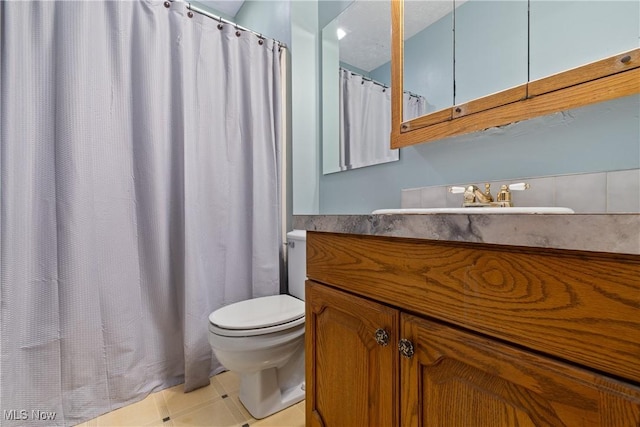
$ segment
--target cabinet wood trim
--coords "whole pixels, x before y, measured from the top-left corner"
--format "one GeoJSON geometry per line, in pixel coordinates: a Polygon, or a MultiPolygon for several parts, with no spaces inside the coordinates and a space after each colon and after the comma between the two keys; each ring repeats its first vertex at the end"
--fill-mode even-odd
{"type": "Polygon", "coordinates": [[[434,125],[486,110],[526,99],[527,95],[527,85],[525,84],[475,100],[431,113],[401,124],[401,133],[408,132],[434,125]]]}
{"type": "Polygon", "coordinates": [[[525,84],[512,88],[458,105],[453,107],[453,117],[454,119],[479,112],[493,108],[509,104],[526,99],[527,95],[527,85],[525,84]]]}
{"type": "Polygon", "coordinates": [[[307,236],[307,273],[309,278],[412,312],[434,318],[624,378],[640,383],[640,259],[638,255],[618,255],[573,251],[370,236],[309,232],[307,236]]]}
{"type": "Polygon", "coordinates": [[[403,120],[403,100],[404,96],[393,96],[393,94],[403,94],[404,52],[404,2],[399,0],[391,0],[391,12],[392,26],[393,30],[391,36],[392,47],[391,52],[391,88],[392,92],[391,101],[392,115],[391,144],[392,148],[396,148],[393,143],[400,135],[401,127],[403,120]]]}
{"type": "Polygon", "coordinates": [[[529,82],[528,87],[528,97],[537,96],[554,91],[618,73],[640,67],[640,49],[635,49],[616,55],[579,67],[544,78],[529,82]]]}
{"type": "Polygon", "coordinates": [[[448,108],[431,113],[428,114],[407,122],[402,123],[401,132],[406,132],[425,127],[444,122],[451,120],[453,117],[453,109],[448,107],[448,108]]]}
{"type": "Polygon", "coordinates": [[[471,114],[440,123],[396,135],[392,132],[392,148],[400,148],[424,142],[430,142],[441,139],[508,124],[548,114],[619,98],[640,93],[640,68],[635,68],[630,70],[530,98],[520,101],[471,114]]]}

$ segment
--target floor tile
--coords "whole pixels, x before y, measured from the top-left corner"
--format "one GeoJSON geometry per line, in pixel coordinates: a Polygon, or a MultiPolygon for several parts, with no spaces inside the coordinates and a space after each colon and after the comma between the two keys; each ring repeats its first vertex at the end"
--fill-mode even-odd
{"type": "Polygon", "coordinates": [[[240,388],[240,380],[238,374],[230,371],[227,371],[222,373],[215,376],[214,379],[221,384],[227,394],[231,394],[238,393],[240,388]]]}
{"type": "Polygon", "coordinates": [[[220,427],[233,426],[237,427],[245,425],[269,427],[295,427],[304,426],[304,401],[262,420],[257,420],[253,418],[239,400],[239,378],[236,373],[226,372],[212,378],[209,386],[184,394],[184,386],[180,385],[151,394],[144,400],[114,411],[79,425],[78,427],[125,427],[129,426],[142,427],[162,427],[195,426],[220,427]]]}
{"type": "Polygon", "coordinates": [[[229,396],[229,403],[233,405],[235,408],[234,414],[240,423],[240,425],[247,423],[251,424],[256,421],[252,416],[247,410],[241,402],[238,395],[234,393],[234,395],[229,396]]]}
{"type": "Polygon", "coordinates": [[[305,423],[304,414],[294,406],[290,407],[271,416],[258,421],[252,424],[252,427],[304,427],[305,423]]]}
{"type": "Polygon", "coordinates": [[[151,394],[153,395],[150,396],[153,397],[155,403],[157,408],[160,415],[160,419],[164,419],[170,416],[169,408],[168,407],[165,401],[164,397],[164,393],[162,391],[151,394]]]}
{"type": "Polygon", "coordinates": [[[187,427],[196,426],[217,427],[238,426],[238,422],[225,403],[224,398],[202,406],[195,410],[186,412],[172,420],[175,427],[187,427]]]}
{"type": "Polygon", "coordinates": [[[150,395],[141,401],[132,404],[108,413],[97,418],[97,427],[128,426],[141,426],[162,419],[156,405],[154,396],[150,395]]]}
{"type": "Polygon", "coordinates": [[[84,425],[84,427],[98,427],[97,419],[99,418],[94,418],[94,419],[87,421],[84,425]]]}
{"type": "Polygon", "coordinates": [[[211,384],[216,392],[219,396],[222,396],[226,394],[229,394],[219,380],[217,380],[215,376],[210,379],[211,384]]]}
{"type": "Polygon", "coordinates": [[[187,410],[192,409],[198,406],[211,401],[220,397],[212,384],[190,392],[188,393],[184,393],[184,384],[179,385],[161,391],[170,416],[173,416],[187,410]]]}
{"type": "Polygon", "coordinates": [[[166,421],[167,422],[161,420],[144,425],[143,427],[174,427],[173,420],[170,419],[166,421]]]}

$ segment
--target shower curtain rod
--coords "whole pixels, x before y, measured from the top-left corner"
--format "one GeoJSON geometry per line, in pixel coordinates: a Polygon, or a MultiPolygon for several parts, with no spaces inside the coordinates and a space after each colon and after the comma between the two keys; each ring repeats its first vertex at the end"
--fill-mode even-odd
{"type": "MultiPolygon", "coordinates": [[[[174,2],[185,2],[187,6],[188,9],[203,15],[219,22],[234,26],[234,27],[243,31],[249,32],[257,36],[262,39],[267,39],[264,35],[244,27],[237,24],[205,10],[189,2],[182,0],[168,0],[174,2]]],[[[286,43],[280,41],[275,39],[271,39],[276,43],[282,48],[287,48],[286,43]]]]}
{"type": "MultiPolygon", "coordinates": [[[[374,80],[370,78],[354,72],[345,68],[341,67],[339,69],[347,71],[351,73],[351,75],[361,77],[363,80],[372,82],[374,84],[382,87],[385,89],[389,89],[389,86],[374,80]]],[[[412,92],[408,91],[402,91],[412,97],[420,98],[421,96],[412,92]]]]}

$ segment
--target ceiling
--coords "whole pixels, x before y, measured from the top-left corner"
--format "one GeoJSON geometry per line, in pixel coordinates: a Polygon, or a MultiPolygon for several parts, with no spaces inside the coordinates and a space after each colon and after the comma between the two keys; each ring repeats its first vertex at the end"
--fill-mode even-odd
{"type": "Polygon", "coordinates": [[[201,4],[206,6],[230,17],[234,17],[242,6],[245,0],[218,0],[214,1],[210,0],[197,0],[197,3],[201,4]]]}
{"type": "MultiPolygon", "coordinates": [[[[347,35],[339,41],[340,60],[367,72],[372,70],[390,61],[391,57],[391,41],[390,2],[378,0],[356,0],[336,18],[340,27],[346,31],[347,35]]],[[[405,40],[411,37],[449,13],[453,10],[453,0],[405,0],[405,40]]],[[[456,7],[463,2],[456,1],[456,7]]]]}
{"type": "MultiPolygon", "coordinates": [[[[340,60],[360,69],[368,72],[390,61],[391,30],[390,17],[390,0],[354,0],[336,19],[347,34],[339,43],[340,60]]],[[[453,8],[453,0],[405,0],[405,39],[409,38],[449,13],[453,8]]],[[[243,4],[245,0],[197,0],[197,2],[233,19],[243,4]]],[[[456,0],[456,6],[467,0],[456,0]]]]}

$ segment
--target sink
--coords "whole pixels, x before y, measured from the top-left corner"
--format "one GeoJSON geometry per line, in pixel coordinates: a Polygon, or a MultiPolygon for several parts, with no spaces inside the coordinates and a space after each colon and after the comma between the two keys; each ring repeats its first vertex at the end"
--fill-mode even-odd
{"type": "Polygon", "coordinates": [[[561,207],[474,207],[460,208],[417,208],[395,209],[381,209],[373,211],[372,214],[379,215],[404,214],[418,214],[422,215],[429,214],[570,214],[574,213],[573,209],[561,207]]]}

